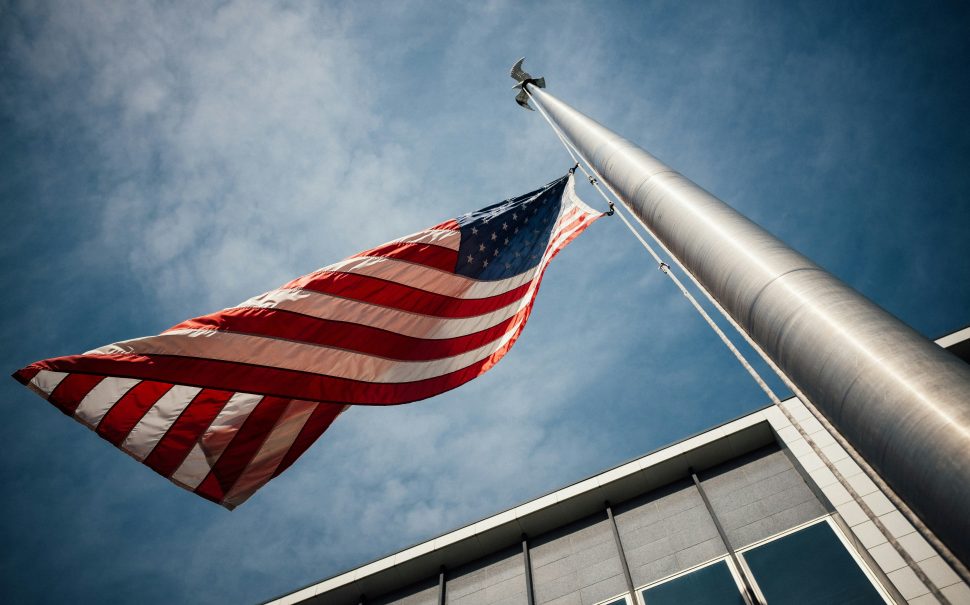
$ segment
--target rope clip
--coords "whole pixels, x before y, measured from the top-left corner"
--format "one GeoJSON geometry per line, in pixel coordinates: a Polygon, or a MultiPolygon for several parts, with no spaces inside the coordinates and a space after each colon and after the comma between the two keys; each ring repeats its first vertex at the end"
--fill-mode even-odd
{"type": "Polygon", "coordinates": [[[574,174],[579,165],[578,161],[577,163],[574,164],[568,171],[569,174],[574,174]]]}
{"type": "Polygon", "coordinates": [[[668,274],[669,268],[670,268],[668,264],[662,261],[659,264],[659,270],[666,274],[667,272],[668,274]]]}
{"type": "Polygon", "coordinates": [[[609,211],[605,213],[605,216],[613,216],[615,212],[615,206],[613,202],[612,201],[608,201],[609,205],[609,211]]]}
{"type": "Polygon", "coordinates": [[[589,176],[587,177],[590,184],[594,186],[598,183],[597,179],[591,175],[587,175],[589,176]]]}

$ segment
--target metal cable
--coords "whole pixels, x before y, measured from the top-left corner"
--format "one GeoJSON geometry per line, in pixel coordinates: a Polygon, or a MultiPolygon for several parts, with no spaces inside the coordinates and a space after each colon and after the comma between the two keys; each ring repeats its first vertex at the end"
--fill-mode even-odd
{"type": "MultiPolygon", "coordinates": [[[[634,236],[648,252],[657,263],[659,268],[675,285],[720,339],[759,386],[768,396],[773,403],[780,404],[780,399],[748,361],[672,271],[669,266],[635,228],[622,211],[615,212],[634,236]]],[[[540,104],[536,103],[541,113],[552,128],[574,161],[587,177],[589,182],[611,207],[615,208],[614,203],[599,186],[599,178],[590,173],[576,154],[569,143],[550,119],[540,104]]]]}

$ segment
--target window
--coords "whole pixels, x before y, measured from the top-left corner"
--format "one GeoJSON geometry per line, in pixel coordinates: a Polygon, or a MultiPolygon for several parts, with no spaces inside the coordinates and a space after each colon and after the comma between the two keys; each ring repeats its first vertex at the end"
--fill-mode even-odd
{"type": "Polygon", "coordinates": [[[848,605],[883,605],[885,601],[827,522],[821,522],[745,551],[742,555],[767,601],[772,605],[827,605],[833,603],[848,605]]]}
{"type": "Polygon", "coordinates": [[[733,576],[724,559],[714,563],[666,581],[643,590],[644,600],[650,605],[745,605],[733,576]]]}
{"type": "MultiPolygon", "coordinates": [[[[757,544],[739,553],[742,565],[747,568],[755,589],[771,605],[885,605],[888,601],[836,532],[830,520],[821,519],[791,532],[757,544]]],[[[640,589],[646,605],[745,605],[740,577],[729,558],[722,558],[640,589]]]]}

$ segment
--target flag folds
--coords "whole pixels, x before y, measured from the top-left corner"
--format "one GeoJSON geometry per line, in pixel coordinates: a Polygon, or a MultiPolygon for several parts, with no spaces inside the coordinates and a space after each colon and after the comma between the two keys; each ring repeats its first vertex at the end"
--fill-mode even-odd
{"type": "Polygon", "coordinates": [[[263,485],[289,467],[349,405],[389,405],[416,401],[450,390],[486,372],[509,350],[525,326],[544,271],[553,257],[601,215],[576,197],[571,174],[530,192],[350,257],[222,311],[184,321],[161,334],[114,343],[86,353],[38,361],[16,372],[13,377],[108,441],[178,485],[232,510],[263,485]]]}

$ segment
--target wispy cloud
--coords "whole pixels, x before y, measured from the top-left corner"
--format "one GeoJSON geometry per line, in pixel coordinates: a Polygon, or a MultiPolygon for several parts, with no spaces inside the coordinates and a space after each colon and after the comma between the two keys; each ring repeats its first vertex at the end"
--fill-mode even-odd
{"type": "MultiPolygon", "coordinates": [[[[126,257],[133,273],[177,309],[189,298],[203,309],[236,301],[289,278],[295,270],[315,269],[311,263],[351,252],[360,241],[377,241],[379,234],[408,228],[408,200],[414,199],[415,183],[402,148],[374,136],[385,125],[372,108],[373,78],[357,44],[342,32],[340,11],[321,7],[290,7],[259,2],[197,3],[190,8],[146,2],[117,5],[76,5],[48,8],[31,20],[38,31],[13,37],[10,55],[32,77],[33,95],[23,95],[17,117],[35,125],[52,118],[76,127],[98,157],[98,181],[88,195],[97,198],[101,224],[88,247],[126,257]],[[380,211],[381,227],[361,219],[380,211]]],[[[63,133],[73,143],[77,134],[63,133]]]]}

